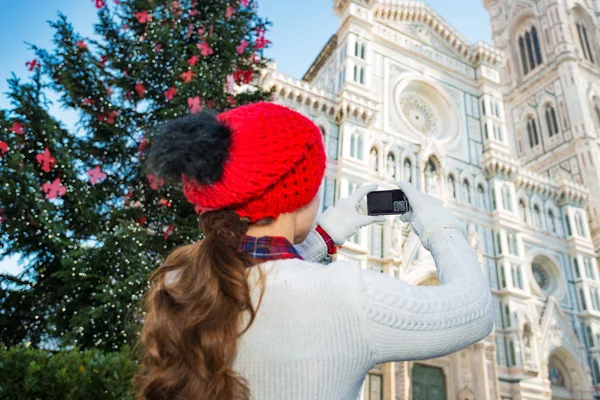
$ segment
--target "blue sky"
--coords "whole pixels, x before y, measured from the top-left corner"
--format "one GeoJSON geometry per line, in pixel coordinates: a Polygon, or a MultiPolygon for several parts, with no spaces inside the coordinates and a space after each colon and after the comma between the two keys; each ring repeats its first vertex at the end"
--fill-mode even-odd
{"type": "MultiPolygon", "coordinates": [[[[46,21],[56,19],[59,11],[65,14],[83,36],[91,36],[93,32],[93,25],[96,20],[96,11],[93,0],[0,0],[0,47],[2,54],[0,65],[0,108],[9,108],[9,103],[4,94],[8,88],[6,81],[13,71],[18,77],[26,78],[30,73],[26,70],[25,63],[33,58],[33,54],[26,42],[43,47],[50,47],[53,33],[46,21]]],[[[272,41],[272,46],[266,52],[267,57],[274,59],[280,71],[295,78],[301,78],[332,34],[336,32],[339,23],[332,11],[333,0],[258,0],[260,15],[272,21],[273,25],[266,37],[272,41]]],[[[483,5],[483,0],[432,0],[426,2],[472,43],[482,40],[491,44],[491,31],[488,14],[483,5]]],[[[50,111],[68,127],[72,127],[77,119],[76,113],[61,109],[55,104],[50,111]]],[[[14,273],[20,270],[14,258],[7,260],[0,260],[0,269],[14,273]]],[[[107,0],[108,5],[112,5],[112,0],[107,0]]]]}

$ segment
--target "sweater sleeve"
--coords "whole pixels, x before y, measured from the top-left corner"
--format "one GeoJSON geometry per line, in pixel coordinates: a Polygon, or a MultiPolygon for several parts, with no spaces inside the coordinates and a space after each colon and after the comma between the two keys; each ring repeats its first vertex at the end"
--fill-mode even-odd
{"type": "Polygon", "coordinates": [[[328,253],[328,247],[325,241],[321,235],[314,228],[309,234],[305,241],[300,244],[294,245],[294,247],[302,257],[304,260],[316,263],[320,262],[327,257],[328,253]]]}
{"type": "Polygon", "coordinates": [[[432,359],[450,354],[465,348],[487,337],[494,327],[494,313],[491,293],[476,256],[463,234],[454,228],[444,228],[435,233],[431,239],[430,246],[437,270],[440,286],[413,286],[408,283],[374,271],[358,268],[358,282],[354,281],[353,300],[362,321],[363,334],[372,354],[374,364],[397,361],[432,359]]]}

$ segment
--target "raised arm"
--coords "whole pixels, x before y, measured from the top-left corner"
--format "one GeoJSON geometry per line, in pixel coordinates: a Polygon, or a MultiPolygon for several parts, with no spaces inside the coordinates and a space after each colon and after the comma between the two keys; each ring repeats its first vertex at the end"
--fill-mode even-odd
{"type": "Polygon", "coordinates": [[[373,364],[397,361],[430,359],[453,353],[481,340],[490,334],[494,325],[494,315],[491,293],[475,254],[461,231],[451,228],[444,228],[437,231],[430,240],[430,247],[438,272],[440,286],[428,287],[414,286],[386,275],[371,270],[359,269],[358,276],[353,297],[363,323],[363,333],[373,355],[373,364]]]}
{"type": "Polygon", "coordinates": [[[363,322],[365,338],[371,349],[374,363],[435,358],[458,351],[484,338],[492,331],[494,324],[494,313],[491,293],[475,254],[465,237],[464,224],[459,220],[434,197],[417,191],[410,183],[400,181],[399,186],[405,193],[411,206],[411,211],[399,217],[405,222],[410,222],[414,231],[419,237],[423,246],[432,253],[441,285],[437,287],[418,287],[369,270],[358,270],[354,298],[363,322]]]}

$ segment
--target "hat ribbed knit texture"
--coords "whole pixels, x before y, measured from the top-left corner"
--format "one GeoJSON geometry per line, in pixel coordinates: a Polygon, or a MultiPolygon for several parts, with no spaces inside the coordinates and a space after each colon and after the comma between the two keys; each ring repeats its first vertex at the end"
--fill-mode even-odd
{"type": "Polygon", "coordinates": [[[228,158],[224,165],[223,175],[219,181],[210,185],[200,185],[196,182],[184,178],[184,193],[191,203],[198,206],[201,211],[225,209],[233,210],[242,217],[247,217],[253,222],[269,217],[275,218],[282,213],[291,212],[308,204],[316,196],[325,171],[326,157],[320,130],[311,120],[299,113],[286,107],[266,102],[262,102],[239,107],[221,114],[216,119],[228,126],[232,133],[231,143],[228,158]]]}

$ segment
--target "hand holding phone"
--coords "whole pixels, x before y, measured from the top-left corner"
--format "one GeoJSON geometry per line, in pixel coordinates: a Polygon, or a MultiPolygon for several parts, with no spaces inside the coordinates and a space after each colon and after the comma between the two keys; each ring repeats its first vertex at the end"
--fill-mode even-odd
{"type": "Polygon", "coordinates": [[[395,190],[380,191],[370,192],[367,196],[367,205],[368,215],[376,216],[379,215],[403,215],[411,210],[408,198],[406,196],[402,190],[397,189],[395,190]]]}

